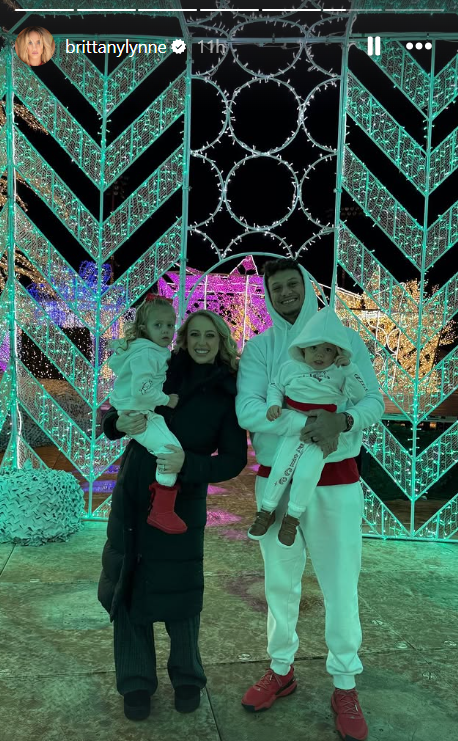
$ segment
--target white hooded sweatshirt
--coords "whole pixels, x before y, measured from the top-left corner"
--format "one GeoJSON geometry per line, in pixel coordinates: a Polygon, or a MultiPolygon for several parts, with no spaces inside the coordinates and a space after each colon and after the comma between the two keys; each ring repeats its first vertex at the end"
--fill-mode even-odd
{"type": "Polygon", "coordinates": [[[267,406],[276,405],[282,406],[285,396],[302,403],[333,404],[338,406],[349,401],[356,403],[365,396],[367,389],[356,365],[351,361],[352,351],[348,336],[339,318],[331,308],[326,307],[312,317],[291,345],[288,351],[291,359],[281,366],[275,381],[268,386],[267,406]],[[316,369],[305,362],[301,349],[326,342],[337,346],[339,354],[346,356],[350,361],[348,365],[337,366],[333,363],[326,369],[316,369]]]}
{"type": "MultiPolygon", "coordinates": [[[[265,302],[274,325],[264,332],[250,339],[243,351],[238,370],[236,408],[239,424],[249,431],[258,462],[270,467],[274,458],[279,436],[299,435],[304,425],[304,416],[294,410],[284,409],[280,417],[273,422],[266,420],[268,386],[274,379],[281,365],[289,360],[288,349],[300,334],[305,325],[317,312],[317,299],[307,271],[300,266],[305,288],[305,298],[297,321],[292,325],[274,310],[265,284],[265,302]]],[[[351,456],[359,455],[362,442],[362,431],[381,419],[384,409],[384,402],[368,351],[361,337],[352,329],[344,328],[352,354],[352,359],[358,367],[367,389],[365,397],[355,405],[346,403],[337,412],[348,411],[354,417],[354,425],[351,431],[343,434],[352,441],[351,456]]],[[[345,445],[345,452],[339,452],[339,448],[326,458],[326,463],[339,461],[349,457],[349,448],[345,445]]]]}
{"type": "Polygon", "coordinates": [[[148,339],[140,338],[126,343],[124,339],[112,341],[111,346],[115,351],[108,361],[109,366],[117,376],[115,382],[113,391],[110,397],[110,403],[118,410],[154,411],[156,406],[166,405],[171,397],[162,392],[171,351],[166,347],[163,348],[148,339]]]}

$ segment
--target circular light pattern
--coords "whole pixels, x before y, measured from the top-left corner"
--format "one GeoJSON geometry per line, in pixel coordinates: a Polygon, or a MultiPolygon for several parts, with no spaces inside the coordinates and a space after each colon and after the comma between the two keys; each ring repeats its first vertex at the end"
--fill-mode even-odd
{"type": "Polygon", "coordinates": [[[305,115],[306,109],[311,106],[316,94],[327,90],[331,86],[336,88],[338,83],[334,80],[326,80],[318,84],[309,94],[304,102],[301,115],[303,128],[308,138],[314,146],[318,147],[324,151],[335,153],[336,151],[335,147],[319,143],[310,133],[305,124],[306,117],[305,115]]]}
{"type": "MultiPolygon", "coordinates": [[[[287,257],[295,257],[295,253],[293,249],[284,238],[275,233],[266,230],[262,232],[247,231],[234,238],[228,245],[224,253],[224,257],[229,256],[233,248],[238,248],[238,251],[248,255],[261,254],[260,252],[255,252],[251,249],[246,247],[242,244],[248,239],[256,238],[255,248],[259,251],[263,238],[267,238],[275,242],[275,240],[283,250],[287,257]]],[[[270,250],[267,250],[267,255],[270,254],[270,250]]],[[[266,254],[264,250],[261,253],[266,254]]]]}
{"type": "MultiPolygon", "coordinates": [[[[243,148],[254,154],[260,153],[267,154],[273,154],[277,153],[286,147],[296,136],[300,128],[302,115],[301,114],[301,103],[299,98],[292,86],[283,81],[277,80],[271,80],[255,78],[249,81],[234,91],[232,98],[229,104],[229,125],[232,136],[243,148]],[[246,92],[251,90],[254,85],[259,86],[265,86],[269,85],[274,87],[274,94],[278,92],[278,87],[293,95],[297,113],[296,127],[288,134],[283,142],[277,146],[265,149],[249,144],[236,135],[234,126],[235,122],[243,123],[235,116],[236,98],[239,96],[243,97],[246,92]]],[[[266,94],[267,101],[272,105],[278,106],[281,112],[283,101],[275,101],[275,97],[269,94],[268,89],[260,87],[266,94]]],[[[278,117],[275,122],[276,124],[276,130],[281,127],[282,123],[288,125],[286,118],[282,121],[277,111],[273,111],[278,117]]],[[[262,122],[257,126],[252,114],[250,122],[255,133],[259,131],[262,127],[262,122]]],[[[286,104],[284,110],[287,110],[286,104]]]]}
{"type": "MultiPolygon", "coordinates": [[[[299,259],[300,256],[304,260],[306,256],[302,253],[306,253],[310,247],[310,246],[315,245],[314,250],[318,249],[315,243],[321,238],[332,235],[335,230],[333,229],[325,229],[313,235],[304,242],[295,252],[295,259],[299,259]]],[[[321,302],[325,305],[327,302],[323,292],[318,283],[312,280],[313,283],[320,288],[321,298],[321,302]]],[[[332,255],[334,245],[330,245],[329,250],[329,254],[332,255]]],[[[325,259],[325,254],[323,251],[323,259],[325,259]]]]}
{"type": "MultiPolygon", "coordinates": [[[[262,24],[267,26],[269,30],[267,37],[271,37],[274,41],[275,36],[286,37],[285,28],[298,30],[296,36],[303,36],[303,29],[299,24],[289,21],[284,20],[280,21],[270,21],[268,22],[257,19],[250,21],[245,21],[234,28],[231,34],[231,40],[244,39],[244,34],[237,35],[240,31],[244,30],[254,23],[258,25],[262,24]]],[[[241,60],[240,56],[244,45],[235,43],[231,45],[231,51],[236,62],[247,72],[254,77],[265,78],[271,79],[279,76],[285,73],[294,67],[301,55],[302,51],[302,44],[299,42],[297,51],[291,50],[292,55],[292,59],[290,63],[274,72],[263,73],[260,69],[256,70],[251,69],[249,65],[241,60]]],[[[263,39],[259,46],[266,50],[272,50],[268,43],[263,39]]]]}
{"type": "MultiPolygon", "coordinates": [[[[234,219],[242,226],[259,230],[267,230],[275,227],[287,220],[294,210],[298,199],[298,193],[299,185],[297,176],[291,165],[277,155],[252,155],[246,157],[234,165],[227,177],[225,185],[225,199],[228,210],[234,219]],[[235,213],[231,205],[230,199],[228,196],[228,189],[234,182],[237,177],[246,177],[241,168],[250,163],[258,161],[275,163],[278,166],[282,166],[290,174],[293,193],[290,206],[282,217],[276,219],[269,224],[261,225],[254,223],[250,224],[246,218],[235,213]]],[[[257,191],[258,195],[261,188],[260,182],[259,178],[253,182],[253,192],[257,191]],[[254,182],[257,182],[257,188],[254,187],[254,182]]]]}
{"type": "MultiPolygon", "coordinates": [[[[205,30],[210,32],[212,39],[208,41],[198,42],[193,42],[192,49],[193,76],[198,77],[210,76],[214,75],[226,57],[229,51],[228,40],[229,34],[218,27],[210,26],[205,26],[205,30]],[[207,60],[210,62],[210,66],[203,69],[207,60]],[[218,48],[215,44],[219,44],[218,48]]],[[[199,35],[203,35],[202,33],[203,27],[198,25],[199,35]]]]}
{"type": "Polygon", "coordinates": [[[331,224],[323,224],[316,218],[314,218],[309,210],[305,205],[302,195],[304,189],[305,181],[309,179],[310,173],[315,171],[317,166],[335,159],[335,153],[323,156],[311,164],[306,170],[301,180],[299,190],[299,202],[302,210],[309,220],[317,226],[324,232],[334,229],[331,224]]]}
{"type": "MultiPolygon", "coordinates": [[[[209,78],[203,77],[194,77],[193,75],[192,80],[193,93],[197,83],[202,82],[208,84],[216,91],[217,96],[220,96],[221,100],[221,104],[222,126],[220,130],[216,135],[213,140],[199,147],[193,147],[192,151],[196,154],[198,153],[202,153],[211,148],[218,142],[224,134],[226,132],[229,120],[228,105],[228,100],[226,95],[216,83],[209,78]]],[[[196,136],[203,128],[203,124],[196,133],[196,136]]]]}
{"type": "Polygon", "coordinates": [[[225,250],[221,250],[215,242],[207,233],[202,231],[198,227],[189,226],[189,235],[193,236],[196,235],[200,236],[203,240],[209,244],[211,248],[218,258],[218,260],[221,260],[225,250]]]}
{"type": "MultiPolygon", "coordinates": [[[[218,190],[218,195],[215,199],[216,203],[214,210],[210,212],[209,216],[199,222],[194,223],[189,227],[193,229],[209,224],[214,218],[217,212],[221,209],[223,202],[223,178],[219,169],[213,161],[208,156],[193,152],[192,157],[200,160],[210,166],[213,175],[216,177],[218,190]]],[[[202,187],[200,183],[198,188],[195,192],[200,204],[202,201],[208,206],[208,199],[202,191],[202,187]]],[[[194,196],[191,188],[189,200],[190,202],[190,208],[196,208],[193,204],[194,196]]],[[[191,159],[191,173],[193,169],[193,162],[191,159]]],[[[195,178],[191,177],[191,182],[195,182],[195,178]]]]}
{"type": "MultiPolygon", "coordinates": [[[[346,19],[346,15],[342,13],[342,15],[323,18],[315,22],[308,30],[308,36],[319,36],[326,35],[326,31],[321,28],[324,24],[332,23],[335,25],[336,20],[346,19]]],[[[305,43],[305,52],[308,59],[312,66],[311,66],[310,70],[317,70],[329,77],[338,77],[339,74],[329,69],[327,69],[318,64],[314,58],[312,52],[312,45],[305,43]]]]}

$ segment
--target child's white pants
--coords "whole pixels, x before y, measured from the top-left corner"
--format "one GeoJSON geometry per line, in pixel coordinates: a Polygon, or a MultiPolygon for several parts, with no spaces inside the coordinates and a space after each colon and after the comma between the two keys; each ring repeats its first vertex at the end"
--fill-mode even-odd
{"type": "MultiPolygon", "coordinates": [[[[147,426],[145,431],[141,434],[130,436],[147,449],[149,453],[157,457],[160,454],[169,454],[173,452],[167,449],[165,445],[174,445],[181,448],[181,445],[173,433],[168,428],[163,417],[155,412],[147,411],[149,412],[134,412],[132,416],[136,414],[146,414],[147,426]]],[[[160,472],[157,466],[156,473],[156,481],[163,486],[172,486],[176,483],[177,474],[160,472]]]]}
{"type": "Polygon", "coordinates": [[[311,499],[322,472],[324,464],[323,452],[316,444],[305,444],[295,437],[285,437],[278,444],[271,472],[268,478],[265,492],[262,503],[262,508],[268,511],[272,511],[276,509],[281,498],[292,478],[288,509],[288,513],[294,517],[299,518],[305,510],[311,499]]]}
{"type": "MultiPolygon", "coordinates": [[[[364,671],[358,653],[362,639],[358,602],[358,583],[361,566],[362,540],[361,526],[364,509],[364,500],[361,484],[357,483],[317,487],[308,508],[302,516],[295,543],[287,549],[281,547],[277,539],[279,528],[288,503],[288,488],[276,510],[276,520],[260,542],[265,568],[265,593],[268,607],[267,630],[267,650],[270,657],[272,670],[281,675],[287,674],[299,647],[297,624],[300,612],[302,578],[306,562],[306,545],[324,598],[325,616],[325,639],[328,649],[326,669],[333,678],[335,687],[348,690],[355,686],[355,676],[364,671]]],[[[257,476],[255,488],[258,510],[262,501],[267,479],[257,476]]],[[[318,626],[304,626],[304,635],[318,626]]]]}

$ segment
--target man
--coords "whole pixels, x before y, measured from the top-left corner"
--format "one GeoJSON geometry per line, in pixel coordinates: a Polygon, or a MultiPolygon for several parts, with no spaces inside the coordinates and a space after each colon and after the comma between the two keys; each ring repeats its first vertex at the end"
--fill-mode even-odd
{"type": "Polygon", "coordinates": [[[294,259],[281,259],[267,262],[264,267],[265,301],[274,326],[247,342],[239,364],[236,408],[240,425],[248,429],[260,468],[257,474],[255,492],[259,508],[279,436],[295,435],[306,443],[314,442],[322,448],[327,461],[310,505],[300,520],[300,527],[295,543],[287,551],[277,544],[278,530],[285,512],[289,490],[287,489],[276,512],[276,521],[260,542],[265,568],[265,590],[268,607],[267,632],[270,670],[243,695],[242,704],[246,709],[254,712],[270,708],[277,698],[289,695],[296,689],[293,662],[299,643],[296,630],[301,594],[301,581],[306,561],[306,542],[325,603],[325,637],[328,648],[326,669],[333,678],[334,688],[331,703],[336,716],[336,727],[343,739],[362,741],[367,738],[368,731],[355,688],[355,676],[363,671],[358,654],[362,637],[359,617],[357,588],[361,564],[362,538],[361,529],[364,501],[357,468],[354,458],[339,455],[338,439],[341,433],[352,438],[351,453],[357,457],[362,443],[362,431],[378,421],[384,410],[383,398],[364,342],[354,330],[347,328],[354,361],[358,366],[368,391],[364,398],[349,409],[337,409],[336,414],[319,409],[308,413],[307,423],[304,428],[304,416],[296,411],[284,409],[280,417],[273,422],[266,419],[266,403],[267,389],[282,363],[288,360],[288,347],[318,309],[317,299],[307,272],[294,259]]]}

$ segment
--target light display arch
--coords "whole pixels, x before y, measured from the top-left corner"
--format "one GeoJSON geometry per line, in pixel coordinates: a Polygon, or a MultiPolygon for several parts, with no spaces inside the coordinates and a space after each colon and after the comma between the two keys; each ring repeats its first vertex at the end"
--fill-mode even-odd
{"type": "MultiPolygon", "coordinates": [[[[181,71],[114,137],[110,138],[110,117],[173,55],[170,49],[152,62],[139,55],[126,57],[111,70],[107,51],[95,66],[87,54],[71,56],[65,52],[66,34],[55,32],[56,52],[52,60],[67,85],[94,111],[101,125],[97,137],[82,124],[36,74],[14,55],[14,35],[37,6],[45,11],[51,2],[22,2],[28,12],[7,35],[0,68],[0,93],[5,112],[0,133],[0,166],[6,189],[0,220],[1,257],[5,259],[5,279],[0,301],[0,345],[6,348],[5,367],[0,383],[0,422],[10,437],[1,470],[21,467],[27,459],[36,467],[45,465],[23,435],[23,418],[30,418],[52,444],[57,446],[88,485],[88,518],[106,518],[110,498],[95,507],[92,500],[100,478],[120,456],[126,442],[110,442],[100,433],[99,420],[113,382],[107,367],[106,343],[144,292],[174,269],[178,276],[177,307],[183,318],[191,295],[187,289],[188,247],[193,238],[209,249],[214,270],[232,259],[254,254],[251,238],[255,237],[264,255],[281,254],[299,259],[306,266],[311,251],[330,244],[332,256],[328,298],[345,321],[362,335],[374,359],[383,392],[396,409],[393,415],[413,436],[407,442],[394,434],[388,418],[364,433],[365,448],[410,504],[409,522],[402,522],[365,480],[365,535],[372,537],[453,541],[458,531],[458,495],[455,491],[424,523],[415,521],[420,498],[445,477],[458,461],[458,423],[456,418],[425,447],[421,442],[422,428],[436,418],[434,412],[458,390],[457,347],[424,365],[424,347],[454,333],[452,323],[458,309],[458,273],[434,289],[427,282],[438,261],[450,255],[458,240],[458,203],[448,193],[441,214],[434,199],[458,171],[458,129],[446,115],[458,96],[458,56],[438,66],[442,46],[458,41],[458,34],[435,32],[415,34],[433,44],[428,70],[404,47],[409,33],[381,33],[381,54],[366,60],[408,102],[425,131],[424,144],[396,116],[396,111],[356,74],[353,60],[366,53],[367,35],[354,31],[354,23],[377,7],[371,0],[357,0],[347,12],[325,13],[317,2],[302,2],[288,13],[230,13],[228,1],[209,14],[186,13],[177,0],[158,0],[156,12],[144,10],[145,16],[175,18],[175,32],[188,44],[181,71]],[[295,102],[298,117],[282,142],[252,144],[237,131],[237,97],[275,85],[295,102]],[[26,211],[15,190],[19,181],[27,187],[71,236],[95,267],[94,280],[81,275],[26,211]],[[35,121],[99,194],[98,207],[91,206],[42,155],[19,122],[20,110],[35,121]],[[181,211],[122,273],[107,285],[105,267],[175,194],[181,197],[181,211]],[[183,138],[116,207],[105,202],[109,191],[155,142],[163,141],[178,120],[183,122],[183,138]],[[78,418],[31,372],[20,353],[22,337],[39,349],[77,396],[83,410],[78,418]],[[46,301],[25,288],[17,269],[19,259],[28,261],[42,283],[49,286],[55,304],[89,334],[93,350],[90,359],[66,333],[46,301]],[[208,141],[191,145],[193,84],[210,84],[222,106],[222,121],[208,141]],[[201,159],[215,176],[216,206],[192,223],[193,162],[201,159]],[[260,192],[275,183],[287,200],[261,220],[256,209],[249,215],[233,188],[237,179],[260,192]],[[316,97],[335,93],[339,101],[334,120],[336,145],[329,145],[313,131],[316,97]],[[394,195],[365,157],[357,137],[374,145],[387,168],[394,168],[415,206],[405,206],[399,187],[394,195]],[[309,181],[335,164],[330,221],[315,206],[309,181]],[[258,70],[245,50],[261,50],[270,44],[286,52],[276,69],[258,70]],[[349,201],[375,229],[374,243],[369,243],[347,219],[349,201]],[[299,68],[320,76],[308,92],[298,91],[288,77],[299,68]],[[316,154],[299,163],[289,154],[303,133],[316,154]],[[406,369],[381,333],[385,330],[410,352],[411,365],[406,369]],[[324,44],[340,52],[340,72],[329,69],[319,53],[324,44]],[[388,242],[416,285],[414,292],[392,259],[385,263],[384,250],[388,242]],[[227,137],[239,152],[235,163],[221,162],[218,151],[227,137]],[[228,62],[238,71],[231,92],[218,80],[228,62]],[[293,248],[287,229],[292,222],[305,226],[303,236],[293,248]],[[213,231],[223,213],[233,224],[232,234],[213,231]],[[439,141],[432,130],[442,116],[450,129],[439,141]],[[212,43],[221,47],[217,58],[202,50],[212,43]],[[304,9],[320,11],[319,20],[308,22],[304,9]],[[357,290],[347,293],[338,280],[352,281],[357,290]],[[276,168],[283,180],[264,175],[276,168]]],[[[156,41],[170,44],[171,35],[131,35],[131,42],[156,41]]],[[[78,11],[69,9],[68,16],[85,16],[85,1],[78,11]]],[[[407,10],[405,1],[391,2],[393,10],[407,10]]],[[[442,9],[432,0],[427,12],[442,9]]],[[[113,9],[117,1],[98,4],[113,9]]]]}

